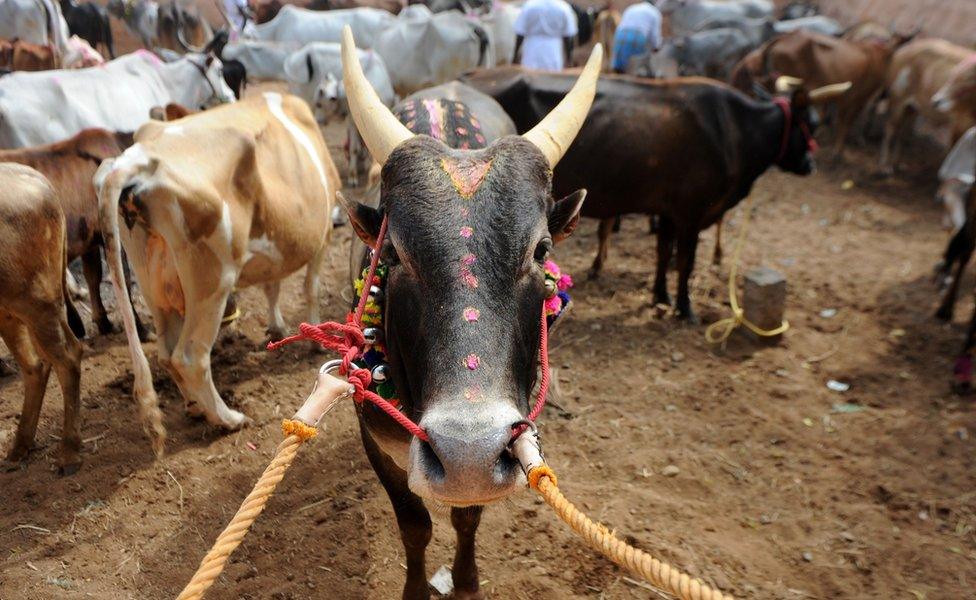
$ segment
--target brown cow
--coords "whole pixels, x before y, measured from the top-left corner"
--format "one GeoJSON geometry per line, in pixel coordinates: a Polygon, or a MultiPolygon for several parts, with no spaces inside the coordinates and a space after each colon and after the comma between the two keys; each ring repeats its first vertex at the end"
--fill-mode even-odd
{"type": "Polygon", "coordinates": [[[770,91],[779,76],[786,75],[802,79],[805,85],[814,88],[850,81],[854,84],[850,91],[836,98],[837,116],[835,150],[838,155],[842,154],[848,131],[855,120],[881,91],[887,68],[894,50],[903,39],[895,36],[889,44],[880,44],[874,41],[854,42],[830,37],[806,31],[796,31],[772,40],[748,55],[737,65],[732,75],[732,85],[747,93],[753,93],[753,83],[758,83],[770,91]]]}
{"type": "Polygon", "coordinates": [[[921,39],[906,45],[894,53],[887,75],[887,91],[889,102],[888,118],[881,150],[880,169],[883,174],[892,174],[898,162],[900,151],[900,145],[897,138],[901,131],[910,127],[916,116],[920,115],[934,125],[950,127],[950,144],[955,142],[967,129],[976,123],[973,111],[964,109],[945,112],[936,108],[933,98],[949,81],[956,67],[973,55],[973,51],[940,39],[921,39]]]}
{"type": "Polygon", "coordinates": [[[15,463],[26,458],[34,439],[50,370],[53,365],[60,383],[64,400],[61,467],[66,475],[75,472],[80,464],[80,368],[82,346],[72,331],[66,308],[66,233],[65,220],[54,189],[42,174],[28,167],[12,164],[0,164],[0,246],[4,250],[0,257],[0,335],[16,359],[24,379],[25,399],[13,446],[6,459],[15,463]]]}
{"type": "Polygon", "coordinates": [[[52,47],[30,43],[17,39],[12,40],[0,40],[0,68],[12,71],[39,71],[55,69],[59,67],[58,55],[52,47]]]}
{"type": "MultiPolygon", "coordinates": [[[[100,296],[100,283],[102,279],[102,263],[99,249],[104,247],[99,227],[98,202],[92,179],[102,160],[117,156],[132,143],[132,135],[128,133],[113,133],[100,129],[86,129],[73,137],[57,143],[15,150],[0,150],[0,163],[20,163],[34,168],[47,178],[57,192],[57,198],[67,222],[67,254],[69,262],[78,257],[82,258],[85,278],[90,292],[93,321],[101,334],[110,333],[113,329],[100,296]]],[[[148,334],[142,323],[138,321],[140,339],[146,340],[148,334]]]]}

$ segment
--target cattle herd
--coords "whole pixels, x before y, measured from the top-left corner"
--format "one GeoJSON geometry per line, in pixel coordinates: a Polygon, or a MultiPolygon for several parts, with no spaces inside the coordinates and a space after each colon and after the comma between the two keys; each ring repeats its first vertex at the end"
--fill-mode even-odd
{"type": "MultiPolygon", "coordinates": [[[[361,292],[383,300],[383,364],[373,370],[374,380],[393,378],[400,408],[427,432],[428,442],[410,436],[382,412],[357,408],[367,455],[393,502],[406,553],[405,599],[428,597],[424,552],[432,530],[424,499],[449,505],[459,537],[453,587],[476,598],[479,581],[472,550],[482,507],[526,485],[509,449],[513,428],[525,422],[540,344],[539,308],[554,291],[545,286],[550,251],[573,232],[581,216],[599,219],[599,243],[589,276],[597,277],[608,260],[609,241],[622,215],[648,215],[658,248],[650,302],[697,323],[690,287],[700,234],[748,196],[756,180],[772,167],[801,177],[814,172],[817,128],[831,131],[833,160],[843,161],[847,141],[881,138],[876,175],[891,176],[902,163],[902,139],[916,119],[943,130],[964,172],[947,176],[939,194],[953,231],[937,272],[946,295],[937,315],[950,319],[963,271],[976,247],[976,142],[965,132],[976,125],[976,52],[917,31],[895,31],[873,23],[841,24],[819,13],[814,3],[794,2],[777,12],[768,0],[656,0],[671,33],[659,50],[632,58],[625,74],[611,74],[608,56],[621,6],[580,7],[575,71],[543,72],[518,67],[514,24],[522,3],[445,1],[404,5],[391,1],[314,2],[307,7],[262,0],[247,11],[248,24],[237,32],[225,11],[222,23],[210,23],[197,5],[181,0],[109,0],[105,6],[72,0],[0,0],[0,334],[24,381],[24,403],[8,462],[20,463],[30,452],[50,371],[53,367],[65,398],[60,467],[68,475],[81,467],[80,401],[83,327],[69,265],[80,258],[97,334],[112,335],[121,322],[131,358],[134,397],[154,451],[164,452],[166,433],[144,343],[155,338],[156,360],[175,384],[187,412],[225,430],[239,430],[250,418],[225,404],[214,383],[210,356],[223,323],[234,317],[235,290],[259,285],[268,299],[267,333],[275,341],[290,330],[279,307],[283,279],[303,268],[308,323],[319,323],[320,277],[335,228],[348,222],[356,235],[350,253],[350,282],[359,280],[369,248],[381,243],[382,287],[361,292]],[[320,128],[343,122],[348,169],[341,178],[320,128]],[[111,20],[125,27],[144,48],[117,57],[111,20]],[[104,264],[116,296],[111,316],[100,295],[104,264]],[[248,90],[249,83],[283,81],[292,93],[248,90]],[[149,324],[133,308],[137,297],[149,308],[149,324]],[[668,270],[678,271],[675,300],[668,289],[668,270]]],[[[976,315],[954,373],[957,388],[970,387],[976,315]]]]}

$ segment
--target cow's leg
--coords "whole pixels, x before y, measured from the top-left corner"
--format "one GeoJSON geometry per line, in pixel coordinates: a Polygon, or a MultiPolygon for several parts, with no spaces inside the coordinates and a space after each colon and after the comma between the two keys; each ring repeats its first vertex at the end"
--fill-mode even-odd
{"type": "Polygon", "coordinates": [[[40,412],[50,371],[50,365],[43,361],[33,347],[26,326],[14,317],[0,311],[0,335],[10,350],[21,371],[24,385],[24,401],[13,445],[7,456],[7,461],[16,462],[26,458],[35,436],[40,412]]]}
{"type": "Polygon", "coordinates": [[[74,474],[80,466],[81,437],[80,432],[80,384],[82,345],[74,335],[60,306],[50,304],[29,327],[30,336],[34,346],[54,369],[59,381],[64,402],[64,410],[62,440],[62,451],[60,463],[62,473],[69,475],[74,474]]]}
{"type": "Polygon", "coordinates": [[[939,308],[936,313],[936,317],[944,321],[950,321],[952,318],[960,284],[966,266],[971,258],[973,251],[973,247],[969,246],[962,250],[956,258],[956,263],[955,272],[947,290],[946,290],[939,308]]]}
{"type": "Polygon", "coordinates": [[[915,123],[917,119],[917,112],[911,108],[906,110],[902,120],[902,123],[896,136],[896,139],[901,141],[895,144],[892,150],[891,161],[892,168],[896,170],[901,163],[902,154],[905,146],[904,140],[908,136],[914,135],[915,127],[915,123]]]}
{"type": "Polygon", "coordinates": [[[268,325],[266,331],[271,341],[277,341],[284,338],[286,326],[279,306],[280,281],[274,281],[263,286],[263,290],[266,296],[268,303],[268,325]]]}
{"type": "Polygon", "coordinates": [[[452,569],[452,574],[454,586],[454,599],[459,600],[480,600],[483,596],[479,589],[479,576],[475,553],[475,539],[477,529],[480,523],[483,507],[479,506],[474,506],[463,508],[451,508],[451,521],[457,535],[457,544],[452,569]]]}
{"type": "Polygon", "coordinates": [[[674,242],[674,225],[669,216],[660,215],[658,222],[657,243],[657,262],[655,278],[653,289],[653,304],[671,306],[671,298],[667,289],[667,272],[670,264],[674,242]]]}
{"type": "Polygon", "coordinates": [[[903,105],[896,105],[892,103],[889,110],[889,114],[884,129],[884,136],[882,142],[879,164],[880,171],[882,175],[890,175],[894,173],[894,168],[891,157],[893,149],[893,145],[897,143],[897,135],[901,127],[905,109],[903,105]]]}
{"type": "Polygon", "coordinates": [[[593,279],[597,278],[602,270],[608,254],[609,241],[613,230],[616,218],[607,218],[600,221],[598,230],[599,242],[598,251],[593,263],[589,272],[589,278],[593,279]]]}
{"type": "Polygon", "coordinates": [[[89,290],[89,295],[92,312],[92,319],[101,335],[111,334],[116,331],[108,316],[100,294],[100,287],[103,276],[101,253],[99,245],[91,244],[82,256],[83,273],[89,290]]]}
{"type": "Polygon", "coordinates": [[[327,250],[327,241],[323,239],[323,242],[313,255],[307,265],[304,283],[304,289],[307,305],[308,323],[315,324],[320,323],[320,307],[319,296],[321,284],[321,271],[327,250]]]}
{"type": "Polygon", "coordinates": [[[852,123],[858,115],[859,109],[862,105],[859,101],[856,106],[850,106],[846,103],[838,107],[837,121],[835,131],[836,137],[834,145],[834,159],[843,160],[843,155],[846,144],[847,136],[852,123]]]}
{"type": "Polygon", "coordinates": [[[717,267],[721,266],[723,255],[721,240],[721,236],[723,220],[723,216],[719,218],[715,225],[716,236],[712,259],[712,264],[717,267]]]}
{"type": "Polygon", "coordinates": [[[181,269],[181,280],[184,284],[184,293],[186,300],[186,309],[180,335],[170,358],[171,368],[179,374],[176,378],[187,404],[188,410],[194,410],[194,404],[202,410],[209,424],[235,430],[245,424],[246,418],[243,414],[226,406],[216,389],[213,381],[211,367],[211,353],[220,325],[226,302],[231,290],[231,285],[217,284],[218,289],[211,293],[194,289],[192,285],[186,285],[191,277],[183,277],[181,269]]]}
{"type": "Polygon", "coordinates": [[[676,305],[676,316],[680,319],[694,323],[698,322],[691,305],[689,283],[691,274],[695,265],[695,259],[698,241],[698,231],[694,228],[686,228],[678,232],[677,239],[677,265],[679,278],[678,287],[678,295],[676,305]]]}
{"type": "Polygon", "coordinates": [[[429,513],[420,498],[409,490],[406,473],[402,470],[386,455],[382,452],[361,423],[361,436],[368,459],[389,497],[395,513],[406,556],[407,573],[402,595],[403,600],[429,600],[430,594],[426,575],[425,558],[426,548],[432,536],[432,525],[429,513]]]}

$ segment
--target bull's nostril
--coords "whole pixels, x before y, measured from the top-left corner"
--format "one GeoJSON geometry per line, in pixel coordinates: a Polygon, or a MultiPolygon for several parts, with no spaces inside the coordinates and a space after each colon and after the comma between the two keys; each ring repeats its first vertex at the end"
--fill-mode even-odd
{"type": "Polygon", "coordinates": [[[421,441],[419,446],[420,454],[421,464],[427,477],[430,481],[441,482],[445,479],[445,470],[443,464],[432,447],[428,442],[421,441]]]}

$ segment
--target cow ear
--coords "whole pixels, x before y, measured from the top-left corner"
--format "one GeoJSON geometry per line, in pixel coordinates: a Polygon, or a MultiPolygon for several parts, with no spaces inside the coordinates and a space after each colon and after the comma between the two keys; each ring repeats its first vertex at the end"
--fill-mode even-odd
{"type": "Polygon", "coordinates": [[[554,205],[548,216],[548,228],[554,242],[557,243],[569,237],[578,225],[580,217],[580,210],[587,193],[585,189],[581,189],[558,201],[554,205]]]}
{"type": "Polygon", "coordinates": [[[379,234],[383,219],[382,213],[378,210],[351,199],[347,199],[342,193],[337,191],[336,198],[349,215],[351,225],[357,236],[370,247],[374,247],[379,234]]]}

